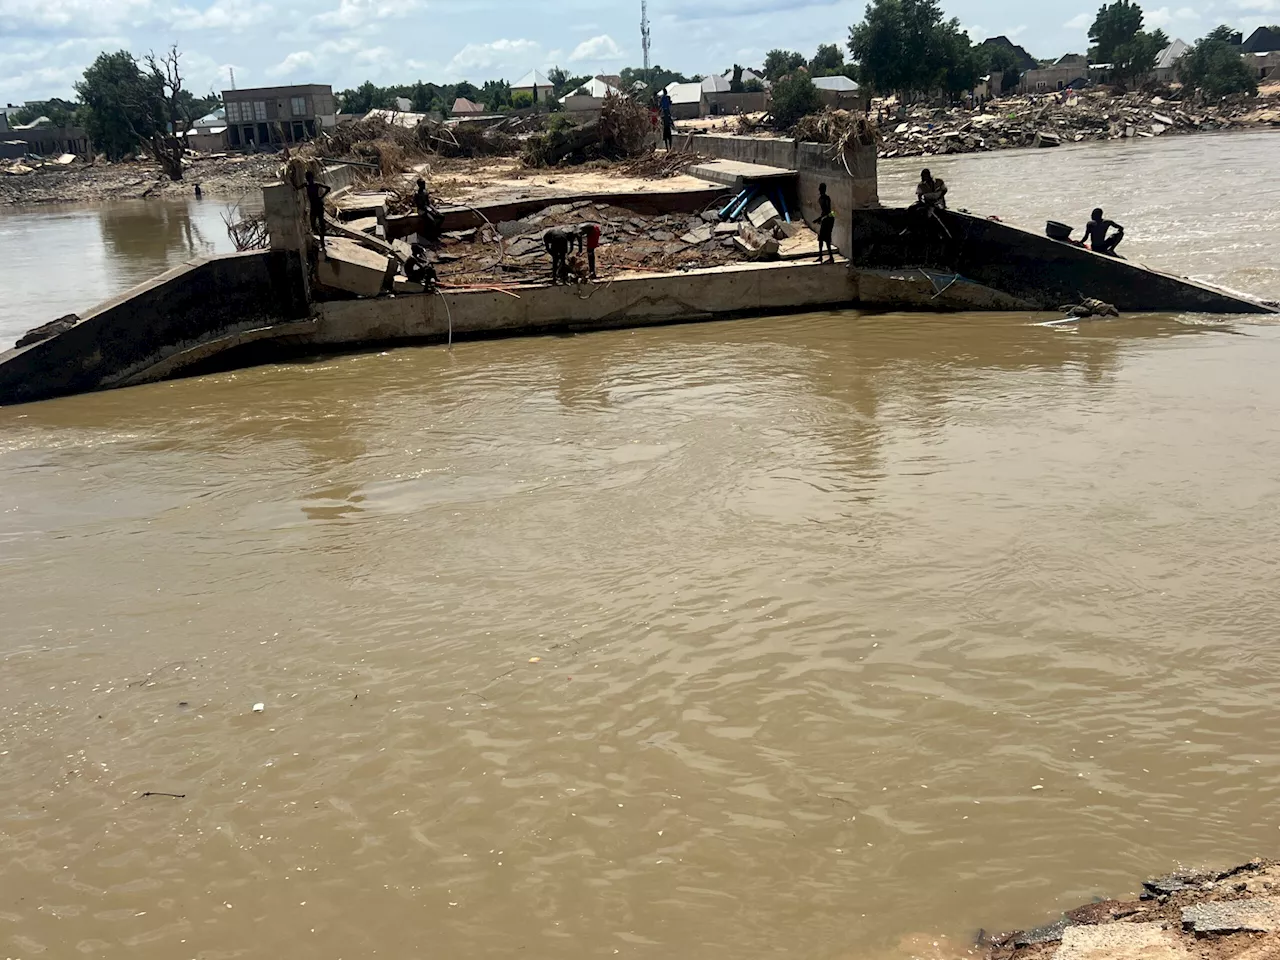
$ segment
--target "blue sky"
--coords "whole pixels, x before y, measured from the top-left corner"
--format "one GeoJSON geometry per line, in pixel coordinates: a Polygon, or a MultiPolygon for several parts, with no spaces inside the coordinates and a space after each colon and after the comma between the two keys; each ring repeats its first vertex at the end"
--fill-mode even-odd
{"type": "MultiPolygon", "coordinates": [[[[330,83],[339,90],[369,79],[381,84],[396,82],[517,79],[532,68],[560,65],[578,74],[610,73],[640,62],[639,3],[564,0],[553,5],[479,0],[75,0],[0,0],[0,101],[13,102],[71,95],[73,84],[99,51],[126,48],[137,54],[177,43],[185,56],[188,85],[197,92],[226,88],[232,67],[239,87],[299,82],[330,83]]],[[[781,47],[811,53],[820,42],[845,43],[849,25],[860,18],[864,4],[820,0],[652,0],[653,61],[689,73],[721,72],[735,63],[758,66],[768,48],[781,47]]],[[[1035,4],[1011,0],[946,0],[945,9],[967,27],[975,41],[1004,32],[1041,58],[1082,49],[1099,0],[1066,0],[1035,4]]],[[[1173,0],[1166,6],[1147,6],[1148,22],[1190,42],[1221,21],[1246,29],[1280,20],[1280,0],[1173,0]]]]}

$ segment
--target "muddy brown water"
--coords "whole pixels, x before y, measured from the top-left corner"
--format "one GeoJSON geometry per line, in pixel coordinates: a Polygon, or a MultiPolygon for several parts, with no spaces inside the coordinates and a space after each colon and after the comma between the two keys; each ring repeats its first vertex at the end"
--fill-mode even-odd
{"type": "MultiPolygon", "coordinates": [[[[846,312],[331,357],[0,410],[0,810],[0,956],[137,958],[576,957],[894,957],[961,946],[976,930],[1028,925],[1177,863],[1232,863],[1275,850],[1280,826],[1280,608],[1272,582],[1280,556],[1280,325],[1144,316],[1051,331],[1019,315],[863,316],[846,312]]],[[[972,183],[1041,158],[1028,154],[958,161],[949,178],[972,183]]],[[[1221,167],[1259,137],[1176,142],[1221,167]]],[[[1275,199],[1275,182],[1236,175],[1224,195],[1275,199]]],[[[1274,269],[1280,247],[1273,229],[1199,245],[1260,244],[1274,269]]],[[[1186,234],[1213,232],[1219,213],[1178,209],[1186,234]]],[[[1220,275],[1260,268],[1224,255],[1220,275]]]]}

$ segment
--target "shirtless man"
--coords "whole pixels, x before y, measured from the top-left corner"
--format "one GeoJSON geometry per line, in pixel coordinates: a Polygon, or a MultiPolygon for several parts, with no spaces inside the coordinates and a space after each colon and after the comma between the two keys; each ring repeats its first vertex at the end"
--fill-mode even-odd
{"type": "Polygon", "coordinates": [[[1085,241],[1089,243],[1093,251],[1110,256],[1115,256],[1115,250],[1124,237],[1124,227],[1113,221],[1105,219],[1102,208],[1097,208],[1093,210],[1091,219],[1085,228],[1085,241]],[[1108,231],[1112,228],[1116,229],[1115,233],[1108,236],[1108,231]]]}

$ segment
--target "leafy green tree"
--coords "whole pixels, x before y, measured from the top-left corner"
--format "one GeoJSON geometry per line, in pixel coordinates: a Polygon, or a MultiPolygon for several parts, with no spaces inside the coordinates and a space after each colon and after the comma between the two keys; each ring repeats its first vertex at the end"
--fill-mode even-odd
{"type": "Polygon", "coordinates": [[[113,53],[102,52],[84,73],[82,79],[74,88],[84,106],[83,114],[86,133],[97,149],[105,153],[110,159],[117,160],[138,150],[142,139],[150,137],[153,131],[150,114],[142,107],[151,94],[148,82],[133,55],[124,49],[113,53]]]}
{"type": "Polygon", "coordinates": [[[775,81],[805,65],[806,61],[805,57],[799,52],[775,49],[768,52],[765,59],[763,70],[765,77],[771,81],[775,81]]]}
{"type": "Polygon", "coordinates": [[[511,107],[511,91],[509,83],[502,80],[492,81],[486,81],[480,92],[481,102],[488,111],[496,112],[505,107],[511,107]]]}
{"type": "Polygon", "coordinates": [[[976,50],[956,18],[945,22],[937,0],[874,0],[866,6],[863,22],[850,27],[849,49],[858,66],[858,80],[877,94],[897,93],[907,96],[943,90],[955,93],[972,88],[984,66],[981,54],[976,50]]]}
{"type": "Polygon", "coordinates": [[[1176,69],[1185,91],[1194,91],[1202,98],[1214,100],[1236,93],[1256,95],[1258,86],[1256,78],[1236,49],[1220,36],[1219,28],[1195,44],[1193,48],[1178,59],[1176,69]]]}
{"type": "Polygon", "coordinates": [[[338,92],[336,97],[339,111],[343,113],[361,115],[373,109],[388,109],[392,104],[392,94],[387,90],[377,86],[370,81],[366,81],[357,88],[338,92]]]}
{"type": "Polygon", "coordinates": [[[999,76],[1000,80],[1000,90],[1007,91],[1016,88],[1021,79],[1022,71],[1018,56],[1013,50],[1002,45],[993,45],[982,48],[986,54],[986,71],[994,77],[999,76]]]}
{"type": "Polygon", "coordinates": [[[753,78],[743,83],[743,92],[750,93],[760,93],[765,92],[765,87],[763,81],[757,78],[753,78]]]}
{"type": "Polygon", "coordinates": [[[1118,48],[1131,42],[1142,29],[1145,17],[1140,6],[1127,0],[1115,0],[1110,4],[1101,6],[1089,33],[1089,42],[1094,45],[1089,52],[1090,60],[1100,63],[1115,63],[1118,48]]]}
{"type": "MultiPolygon", "coordinates": [[[[1236,31],[1228,25],[1222,24],[1217,27],[1206,36],[1205,40],[1218,40],[1229,44],[1233,42],[1239,42],[1241,35],[1239,31],[1236,31]]],[[[1278,29],[1273,27],[1274,30],[1278,29]]]]}
{"type": "Polygon", "coordinates": [[[744,70],[742,66],[735,63],[732,69],[732,78],[730,81],[730,93],[740,93],[744,92],[744,84],[742,78],[744,70]]]}
{"type": "Polygon", "coordinates": [[[819,93],[808,73],[798,69],[774,82],[772,90],[772,109],[774,125],[777,129],[790,129],[804,116],[821,111],[823,104],[819,93]]]}
{"type": "Polygon", "coordinates": [[[1126,85],[1139,79],[1152,71],[1160,53],[1170,42],[1161,29],[1148,33],[1143,30],[1144,16],[1141,6],[1128,0],[1115,0],[1110,4],[1101,6],[1089,33],[1090,42],[1094,45],[1089,52],[1092,62],[1112,64],[1112,77],[1119,85],[1126,85]]]}
{"type": "Polygon", "coordinates": [[[844,54],[836,44],[823,44],[818,47],[816,52],[809,64],[809,71],[812,77],[822,77],[840,75],[845,67],[844,54]]]}

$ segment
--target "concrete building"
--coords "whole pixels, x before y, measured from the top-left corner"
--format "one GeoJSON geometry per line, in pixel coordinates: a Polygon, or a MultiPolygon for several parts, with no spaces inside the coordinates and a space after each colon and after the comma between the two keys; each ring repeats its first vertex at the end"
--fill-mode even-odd
{"type": "Polygon", "coordinates": [[[228,147],[234,150],[272,149],[281,145],[304,142],[314,138],[322,129],[329,129],[336,125],[336,106],[331,85],[310,85],[223,90],[228,147]]]}
{"type": "Polygon", "coordinates": [[[842,75],[814,78],[812,82],[817,89],[824,104],[837,109],[857,109],[861,107],[864,99],[861,93],[859,84],[847,77],[842,75]]]}
{"type": "Polygon", "coordinates": [[[1021,92],[1030,94],[1061,91],[1069,86],[1087,83],[1090,77],[1090,66],[1086,56],[1078,54],[1066,54],[1049,67],[1029,70],[1024,73],[1020,87],[1021,92]]]}
{"type": "Polygon", "coordinates": [[[26,124],[14,125],[10,120],[10,129],[3,135],[8,147],[7,153],[14,153],[18,142],[26,143],[23,153],[44,157],[56,157],[66,154],[85,156],[91,155],[92,146],[84,129],[72,126],[58,127],[47,117],[41,116],[26,124]]]}
{"type": "Polygon", "coordinates": [[[193,122],[186,135],[188,149],[204,153],[224,152],[227,148],[225,109],[218,109],[193,122]]]}
{"type": "Polygon", "coordinates": [[[1280,50],[1262,53],[1246,53],[1241,55],[1247,65],[1254,71],[1259,82],[1273,82],[1280,81],[1280,50]]]}
{"type": "Polygon", "coordinates": [[[698,82],[670,84],[666,89],[672,102],[671,114],[674,120],[696,119],[704,115],[709,109],[705,102],[702,83],[698,82]]]}
{"type": "Polygon", "coordinates": [[[517,95],[523,93],[530,94],[535,104],[543,103],[552,96],[553,92],[551,83],[541,71],[533,69],[519,81],[510,85],[511,94],[513,98],[517,95]]]}

